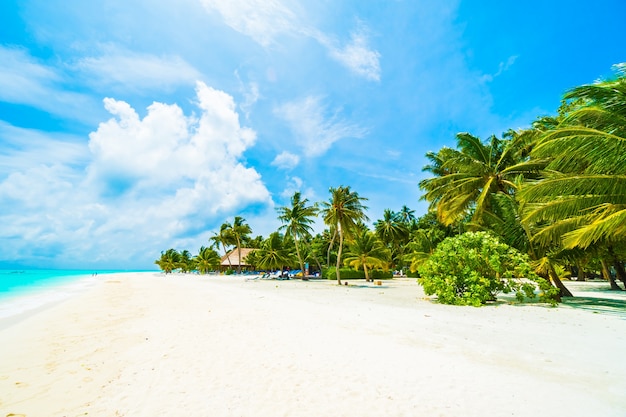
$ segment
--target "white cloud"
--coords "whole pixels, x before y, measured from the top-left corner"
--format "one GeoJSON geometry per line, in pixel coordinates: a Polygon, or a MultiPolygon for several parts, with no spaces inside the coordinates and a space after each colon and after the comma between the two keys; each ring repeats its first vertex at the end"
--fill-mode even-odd
{"type": "Polygon", "coordinates": [[[277,0],[202,0],[202,3],[208,11],[215,11],[219,13],[223,19],[225,24],[229,26],[233,29],[250,37],[263,46],[269,46],[275,42],[275,38],[282,34],[289,33],[293,33],[296,29],[295,23],[296,17],[292,11],[277,0]]]}
{"type": "Polygon", "coordinates": [[[327,46],[331,57],[346,67],[354,73],[372,81],[379,81],[381,76],[380,55],[378,51],[370,49],[364,25],[361,24],[361,28],[359,30],[352,32],[350,41],[344,47],[337,47],[329,40],[323,36],[318,36],[318,40],[327,46]]]}
{"type": "Polygon", "coordinates": [[[263,47],[268,47],[276,44],[278,36],[304,36],[314,39],[327,49],[330,56],[335,60],[355,74],[372,81],[379,81],[381,73],[379,52],[370,48],[368,44],[367,29],[363,22],[359,22],[358,29],[352,32],[350,41],[342,45],[340,41],[335,40],[333,35],[326,34],[311,25],[306,24],[306,16],[301,16],[294,12],[282,2],[278,0],[201,0],[207,11],[219,13],[225,24],[234,30],[248,36],[263,47]]]}
{"type": "Polygon", "coordinates": [[[287,121],[296,138],[297,143],[308,156],[319,156],[323,154],[336,142],[345,138],[362,138],[367,130],[343,119],[340,114],[340,109],[330,110],[325,106],[320,97],[309,96],[301,100],[287,103],[275,109],[275,113],[287,121]]]}
{"type": "MultiPolygon", "coordinates": [[[[124,267],[125,261],[132,265],[148,266],[160,251],[179,244],[206,244],[207,232],[235,211],[244,210],[247,206],[272,207],[273,201],[258,172],[242,164],[243,154],[255,142],[255,132],[240,125],[233,97],[199,82],[197,86],[197,105],[200,111],[197,117],[186,117],[178,106],[159,103],[152,104],[142,119],[128,103],[105,98],[105,107],[114,117],[100,124],[97,130],[90,134],[89,147],[78,153],[70,144],[59,162],[54,160],[17,164],[12,171],[0,179],[0,204],[4,208],[0,220],[6,226],[0,232],[0,251],[5,259],[41,259],[42,265],[52,266],[44,261],[54,259],[63,267],[75,262],[111,265],[112,260],[118,262],[117,267],[124,267]],[[76,159],[84,163],[78,167],[76,159]]],[[[27,160],[34,150],[25,146],[21,158],[27,160]]],[[[8,151],[2,148],[3,158],[8,151]]]]}
{"type": "Polygon", "coordinates": [[[276,166],[280,169],[290,170],[294,168],[299,164],[300,160],[299,156],[286,151],[283,152],[276,156],[274,160],[271,163],[272,166],[276,166]]]}
{"type": "Polygon", "coordinates": [[[95,80],[96,84],[127,90],[139,90],[149,88],[167,89],[183,84],[192,84],[202,76],[195,68],[178,56],[166,55],[158,56],[133,52],[110,46],[103,47],[103,54],[96,57],[84,57],[77,61],[74,68],[95,80]]]}
{"type": "Polygon", "coordinates": [[[260,98],[259,85],[255,82],[249,82],[248,84],[244,84],[239,75],[238,71],[235,71],[235,75],[239,83],[239,89],[244,99],[239,106],[246,116],[246,119],[248,119],[250,114],[250,110],[259,99],[260,98]]]}
{"type": "Polygon", "coordinates": [[[0,101],[29,105],[53,114],[71,118],[76,120],[91,121],[91,115],[95,107],[93,101],[87,96],[79,93],[64,91],[64,84],[72,80],[65,80],[65,75],[53,68],[45,65],[34,58],[24,49],[10,48],[0,45],[0,92],[0,101]]]}

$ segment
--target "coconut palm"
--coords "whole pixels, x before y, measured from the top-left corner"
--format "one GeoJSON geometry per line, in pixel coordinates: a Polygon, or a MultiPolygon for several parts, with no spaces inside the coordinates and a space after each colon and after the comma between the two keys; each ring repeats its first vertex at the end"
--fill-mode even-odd
{"type": "Polygon", "coordinates": [[[177,269],[181,269],[179,270],[184,273],[190,272],[193,268],[192,256],[190,252],[188,250],[184,250],[180,252],[179,260],[177,265],[177,269]]]}
{"type": "Polygon", "coordinates": [[[220,264],[220,257],[216,251],[210,248],[202,246],[199,251],[198,255],[194,259],[197,271],[202,274],[206,274],[212,270],[219,268],[220,264]]]}
{"type": "Polygon", "coordinates": [[[278,230],[284,230],[292,236],[297,256],[303,276],[305,270],[303,260],[299,246],[299,240],[311,237],[313,218],[318,212],[316,205],[311,205],[307,206],[308,199],[302,199],[300,192],[295,192],[291,199],[291,207],[281,207],[277,209],[279,213],[278,219],[284,224],[278,230]]]}
{"type": "Polygon", "coordinates": [[[322,210],[324,221],[332,230],[335,230],[339,237],[339,247],[337,255],[336,274],[338,284],[341,284],[340,273],[341,258],[344,241],[346,237],[351,237],[357,228],[358,223],[368,219],[364,211],[368,208],[362,204],[368,199],[359,196],[357,192],[351,191],[350,186],[340,186],[336,188],[330,188],[331,198],[326,202],[322,202],[323,210],[322,210]]]}
{"type": "Polygon", "coordinates": [[[616,79],[578,87],[568,92],[564,97],[579,104],[570,111],[559,126],[545,133],[531,155],[537,158],[551,158],[545,172],[545,178],[524,189],[520,196],[527,202],[524,221],[543,226],[534,238],[543,243],[559,241],[566,248],[586,248],[599,243],[614,243],[626,240],[626,67],[623,63],[616,79]]]}
{"type": "Polygon", "coordinates": [[[383,219],[377,220],[374,224],[375,231],[382,242],[390,246],[405,240],[408,236],[409,231],[407,226],[403,221],[398,212],[396,213],[389,209],[385,209],[383,215],[383,219]]]}
{"type": "Polygon", "coordinates": [[[347,255],[344,262],[358,270],[363,267],[366,281],[370,281],[368,269],[381,268],[386,269],[392,253],[389,250],[374,233],[362,228],[355,234],[353,239],[347,246],[347,255]]]}
{"type": "Polygon", "coordinates": [[[277,232],[273,232],[263,243],[260,249],[255,249],[252,253],[257,264],[260,268],[269,269],[280,269],[282,276],[283,267],[292,262],[294,258],[291,252],[285,247],[282,236],[277,232]]]}
{"type": "Polygon", "coordinates": [[[231,237],[236,246],[238,254],[238,263],[237,272],[241,274],[241,242],[246,238],[252,233],[250,226],[246,223],[244,218],[240,216],[235,216],[232,225],[227,229],[228,233],[231,237]]]}
{"type": "Polygon", "coordinates": [[[457,150],[445,147],[438,152],[425,154],[432,163],[425,166],[422,170],[431,172],[435,177],[422,180],[418,186],[427,193],[421,198],[430,202],[431,208],[436,211],[439,220],[445,225],[452,225],[472,213],[472,222],[479,224],[484,223],[484,216],[489,215],[493,202],[492,196],[497,193],[513,194],[515,187],[513,180],[520,172],[518,154],[518,142],[509,138],[501,139],[493,136],[484,144],[479,138],[467,133],[458,133],[457,138],[457,150]]]}
{"type": "MultiPolygon", "coordinates": [[[[229,222],[224,222],[220,227],[220,231],[217,233],[213,232],[215,233],[208,239],[212,242],[211,247],[220,250],[220,245],[224,252],[224,256],[228,256],[228,251],[227,246],[231,246],[233,243],[233,237],[230,231],[232,227],[229,222]]],[[[229,256],[227,258],[229,265],[229,269],[232,270],[232,266],[231,261],[229,256]]]]}
{"type": "Polygon", "coordinates": [[[163,271],[167,274],[172,272],[177,269],[180,261],[180,256],[179,252],[174,249],[169,249],[166,251],[161,253],[161,257],[157,260],[155,262],[160,268],[163,271]]]}
{"type": "Polygon", "coordinates": [[[403,205],[401,209],[398,214],[398,215],[403,223],[407,224],[407,225],[416,220],[415,214],[415,210],[411,210],[410,208],[405,205],[403,205]]]}

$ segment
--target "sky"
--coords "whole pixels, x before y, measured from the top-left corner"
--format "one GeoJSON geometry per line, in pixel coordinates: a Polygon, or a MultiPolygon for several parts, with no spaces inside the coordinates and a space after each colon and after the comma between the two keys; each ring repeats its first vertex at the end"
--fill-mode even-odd
{"type": "Polygon", "coordinates": [[[555,113],[565,90],[611,76],[612,66],[626,60],[624,37],[625,0],[568,1],[422,0],[363,1],[359,0],[162,0],[2,0],[0,8],[0,268],[54,268],[151,269],[162,251],[171,248],[196,252],[224,222],[243,215],[255,235],[267,236],[279,227],[276,208],[288,205],[295,190],[313,202],[329,200],[329,188],[346,184],[366,199],[370,224],[382,217],[384,209],[399,210],[404,204],[421,216],[428,210],[417,184],[424,178],[425,153],[454,145],[457,132],[469,132],[482,138],[527,126],[537,117],[555,113]]]}

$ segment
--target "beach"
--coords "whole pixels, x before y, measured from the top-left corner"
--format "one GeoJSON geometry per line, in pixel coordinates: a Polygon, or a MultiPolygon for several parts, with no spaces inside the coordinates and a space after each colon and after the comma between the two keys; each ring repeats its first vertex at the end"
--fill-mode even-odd
{"type": "Polygon", "coordinates": [[[424,416],[527,416],[550,415],[585,416],[623,416],[626,412],[626,399],[622,392],[626,377],[626,363],[621,359],[626,345],[626,313],[618,308],[597,308],[583,296],[581,303],[552,308],[538,304],[518,305],[505,302],[480,308],[439,305],[426,296],[414,279],[405,278],[383,281],[381,286],[354,280],[347,286],[338,286],[335,281],[247,280],[240,276],[208,276],[149,273],[124,273],[104,276],[96,284],[62,302],[6,324],[0,330],[0,416],[424,416]]]}

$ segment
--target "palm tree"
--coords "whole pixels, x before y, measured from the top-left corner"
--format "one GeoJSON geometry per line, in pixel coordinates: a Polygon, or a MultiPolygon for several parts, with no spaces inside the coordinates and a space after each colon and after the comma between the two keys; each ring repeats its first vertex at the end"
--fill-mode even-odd
{"type": "Polygon", "coordinates": [[[166,251],[161,253],[161,258],[155,261],[155,262],[166,274],[171,273],[178,268],[179,263],[180,259],[180,253],[174,249],[169,249],[166,251]]]}
{"type": "Polygon", "coordinates": [[[197,271],[202,274],[206,274],[213,270],[219,268],[220,262],[220,257],[216,251],[210,248],[202,246],[199,251],[198,255],[194,259],[197,271]]]}
{"type": "Polygon", "coordinates": [[[386,244],[393,246],[394,243],[399,242],[407,238],[409,230],[398,213],[394,213],[391,209],[385,209],[383,215],[383,219],[377,220],[374,225],[374,227],[379,238],[386,244]]]}
{"type": "Polygon", "coordinates": [[[578,87],[568,92],[564,98],[580,103],[570,111],[558,127],[545,133],[531,155],[536,158],[550,158],[544,179],[524,189],[521,194],[527,205],[524,221],[536,224],[545,224],[535,238],[543,242],[560,241],[566,249],[578,247],[584,249],[601,242],[620,242],[626,240],[626,68],[623,64],[616,79],[578,87]]]}
{"type": "Polygon", "coordinates": [[[356,233],[353,240],[347,245],[348,253],[343,263],[353,266],[357,270],[363,267],[366,281],[370,281],[368,268],[379,268],[386,269],[391,254],[389,250],[378,238],[375,233],[362,229],[356,233]]]}
{"type": "Polygon", "coordinates": [[[415,211],[410,209],[405,205],[403,205],[399,213],[398,214],[402,222],[408,225],[409,224],[415,220],[416,220],[415,215],[415,211]]]}
{"type": "Polygon", "coordinates": [[[513,180],[520,172],[518,153],[518,142],[508,139],[502,139],[492,136],[486,144],[478,138],[468,133],[458,133],[457,138],[457,150],[445,147],[436,153],[429,152],[425,155],[432,162],[423,169],[432,173],[434,177],[420,181],[419,187],[427,193],[421,198],[431,202],[431,208],[437,212],[439,220],[445,225],[452,225],[472,213],[472,221],[477,224],[484,222],[484,216],[488,215],[492,207],[492,196],[497,193],[513,194],[515,187],[513,180]]]}
{"type": "Polygon", "coordinates": [[[291,199],[291,207],[281,207],[277,209],[279,213],[278,219],[284,224],[278,230],[284,230],[293,237],[297,256],[303,276],[304,278],[305,270],[304,265],[299,246],[299,238],[309,238],[312,230],[311,224],[315,221],[312,219],[317,213],[317,209],[316,205],[307,206],[308,199],[301,199],[301,192],[295,192],[291,199]]]}
{"type": "MultiPolygon", "coordinates": [[[[224,252],[224,256],[228,255],[227,245],[230,246],[233,242],[233,237],[230,231],[232,227],[229,222],[224,222],[220,227],[220,231],[217,233],[214,232],[213,236],[211,236],[209,240],[212,242],[211,247],[219,250],[221,245],[224,252]]],[[[229,257],[227,257],[229,264],[229,269],[233,270],[232,269],[232,265],[229,257]]]]}
{"type": "Polygon", "coordinates": [[[330,228],[338,233],[339,239],[339,247],[337,256],[336,271],[337,282],[341,286],[340,274],[341,256],[345,237],[351,237],[360,222],[368,220],[365,211],[368,208],[361,203],[367,199],[359,196],[357,192],[351,191],[349,186],[339,186],[338,188],[330,188],[331,197],[328,202],[323,202],[323,213],[324,221],[330,228]]]}
{"type": "Polygon", "coordinates": [[[377,220],[374,224],[374,226],[376,233],[380,239],[392,252],[392,259],[395,263],[394,267],[403,263],[403,250],[409,238],[409,224],[404,221],[400,213],[395,213],[389,209],[385,209],[383,215],[383,219],[377,220]]]}
{"type": "Polygon", "coordinates": [[[544,158],[548,160],[542,179],[521,190],[520,197],[525,203],[524,222],[537,230],[532,239],[540,245],[555,246],[565,252],[576,249],[597,251],[599,247],[615,268],[618,278],[626,284],[626,274],[623,263],[615,254],[614,248],[626,245],[626,65],[617,66],[618,74],[616,78],[574,88],[564,95],[567,101],[560,111],[560,123],[544,133],[531,154],[532,158],[544,158]]]}
{"type": "Polygon", "coordinates": [[[180,254],[179,260],[178,263],[178,269],[179,269],[184,273],[190,272],[193,268],[192,256],[190,252],[187,250],[183,250],[180,254]]]}
{"type": "Polygon", "coordinates": [[[237,248],[238,254],[238,263],[237,272],[241,274],[241,242],[249,236],[252,232],[250,226],[246,223],[244,218],[240,216],[235,216],[234,220],[230,228],[227,229],[235,244],[237,248]]]}
{"type": "Polygon", "coordinates": [[[283,267],[288,264],[294,259],[292,253],[284,246],[282,236],[277,232],[273,232],[263,243],[260,249],[256,249],[252,252],[255,260],[260,268],[269,269],[280,269],[282,275],[283,267]]]}

